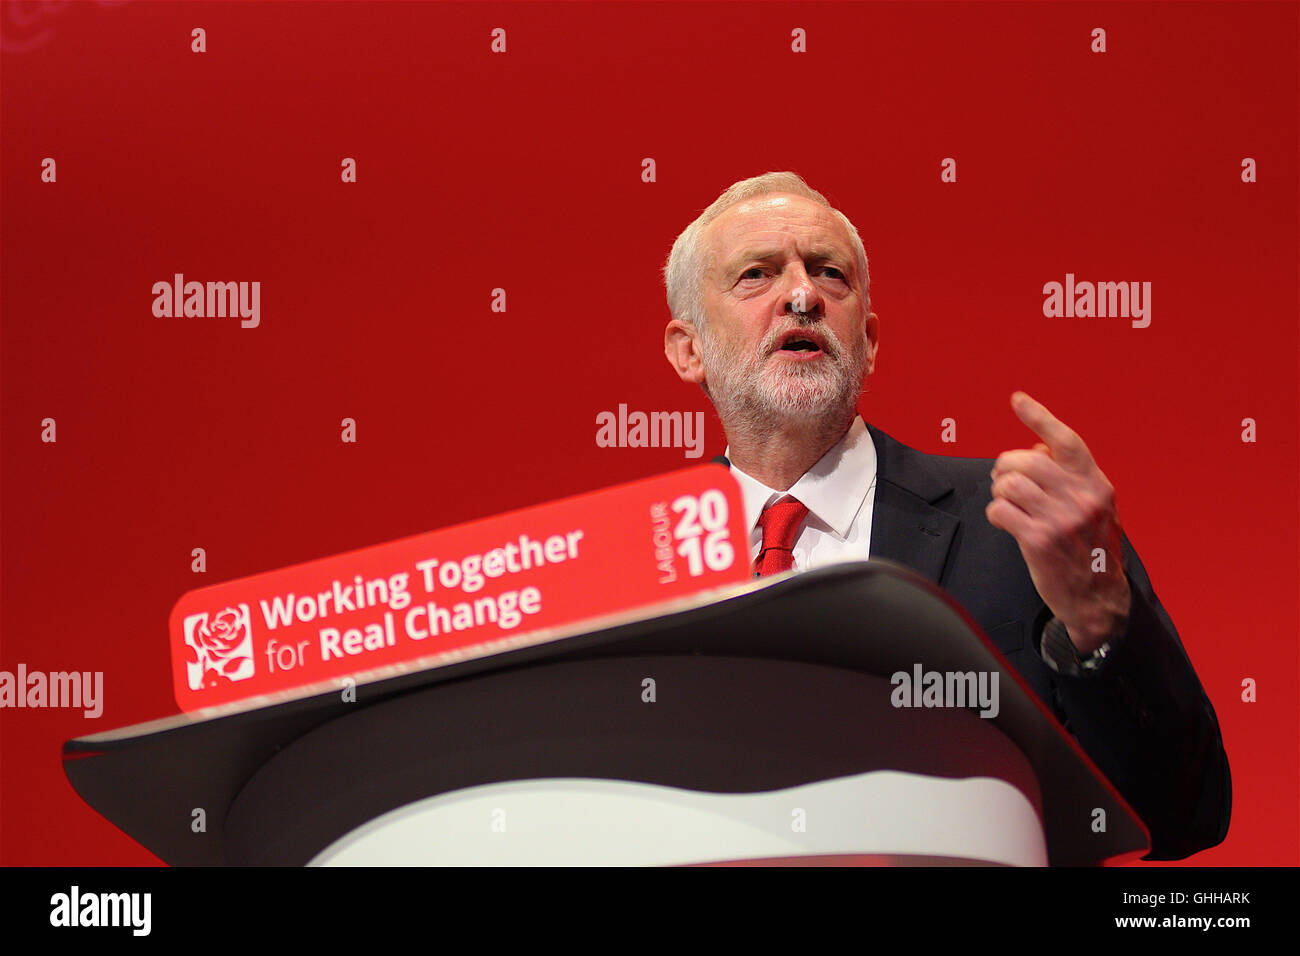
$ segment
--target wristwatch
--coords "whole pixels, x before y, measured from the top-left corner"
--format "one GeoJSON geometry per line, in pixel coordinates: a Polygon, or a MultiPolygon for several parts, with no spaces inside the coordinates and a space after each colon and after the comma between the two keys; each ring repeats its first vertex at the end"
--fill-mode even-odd
{"type": "Polygon", "coordinates": [[[1057,618],[1053,616],[1044,627],[1041,642],[1041,654],[1044,660],[1053,670],[1068,676],[1084,676],[1094,673],[1111,652],[1116,641],[1113,639],[1104,643],[1089,655],[1080,655],[1070,638],[1066,626],[1057,618]]]}

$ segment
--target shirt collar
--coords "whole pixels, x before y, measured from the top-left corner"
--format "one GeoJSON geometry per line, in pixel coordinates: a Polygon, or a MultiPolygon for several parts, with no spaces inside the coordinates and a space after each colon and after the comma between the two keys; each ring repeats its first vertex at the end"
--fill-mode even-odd
{"type": "MultiPolygon", "coordinates": [[[[877,459],[874,443],[861,416],[857,416],[845,436],[822,456],[787,492],[772,489],[742,471],[733,464],[730,469],[740,485],[749,530],[753,533],[763,509],[789,493],[809,508],[810,514],[834,531],[840,538],[845,538],[867,495],[876,478],[877,459]]],[[[730,459],[729,446],[725,454],[730,459]]]]}

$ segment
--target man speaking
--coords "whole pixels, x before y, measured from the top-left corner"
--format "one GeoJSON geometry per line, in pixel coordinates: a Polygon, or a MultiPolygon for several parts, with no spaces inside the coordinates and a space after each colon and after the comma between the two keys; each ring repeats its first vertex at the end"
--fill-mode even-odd
{"type": "Polygon", "coordinates": [[[665,332],[665,355],[683,381],[702,385],[719,416],[729,443],[726,456],[743,493],[756,575],[874,557],[906,564],[945,589],[988,635],[1147,824],[1153,841],[1148,859],[1177,859],[1221,842],[1227,831],[1231,798],[1230,774],[1215,713],[1135,551],[1120,527],[1113,489],[1080,437],[1024,392],[1011,395],[1012,410],[1040,440],[1032,448],[1004,452],[995,461],[930,455],[911,449],[864,422],[855,409],[866,377],[874,371],[880,324],[870,305],[868,265],[860,236],[850,221],[794,173],[780,171],[734,183],[677,237],[664,270],[671,318],[665,332]]]}

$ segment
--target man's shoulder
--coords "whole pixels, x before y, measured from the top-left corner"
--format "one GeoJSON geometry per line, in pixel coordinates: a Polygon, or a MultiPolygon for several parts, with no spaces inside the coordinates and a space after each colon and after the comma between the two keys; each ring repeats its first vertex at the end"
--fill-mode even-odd
{"type": "Polygon", "coordinates": [[[963,497],[987,494],[991,481],[990,475],[995,459],[944,455],[925,452],[905,444],[872,424],[866,423],[877,451],[877,471],[878,481],[896,484],[933,501],[947,492],[963,497]]]}
{"type": "MultiPolygon", "coordinates": [[[[907,445],[870,423],[864,420],[876,451],[876,478],[878,483],[890,483],[933,504],[952,495],[962,498],[991,498],[991,472],[995,459],[954,456],[928,453],[907,445]]],[[[729,460],[721,455],[711,460],[729,468],[729,460]]]]}

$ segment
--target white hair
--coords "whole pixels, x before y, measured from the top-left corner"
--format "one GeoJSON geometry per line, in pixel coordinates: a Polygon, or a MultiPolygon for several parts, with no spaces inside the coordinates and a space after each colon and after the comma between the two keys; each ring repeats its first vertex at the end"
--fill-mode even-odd
{"type": "Polygon", "coordinates": [[[745,200],[778,193],[798,195],[828,208],[846,228],[853,246],[859,274],[862,278],[864,299],[863,318],[870,312],[869,279],[868,263],[861,237],[852,222],[842,213],[835,209],[823,195],[810,187],[803,178],[792,171],[770,172],[734,183],[716,199],[676,238],[663,270],[669,308],[672,317],[702,331],[704,327],[703,286],[705,273],[712,265],[705,254],[703,234],[707,226],[730,207],[745,200]]]}

